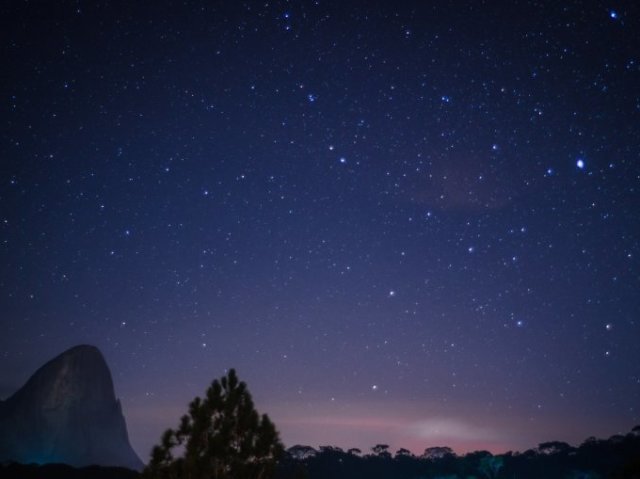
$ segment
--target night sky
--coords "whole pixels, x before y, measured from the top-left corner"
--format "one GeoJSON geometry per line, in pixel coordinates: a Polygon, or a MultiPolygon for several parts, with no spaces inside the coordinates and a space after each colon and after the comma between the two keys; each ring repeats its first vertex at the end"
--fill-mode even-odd
{"type": "Polygon", "coordinates": [[[285,443],[367,448],[381,442],[421,453],[425,447],[449,445],[458,452],[522,450],[552,439],[578,444],[587,437],[628,431],[640,421],[640,8],[635,2],[319,1],[85,2],[1,2],[0,195],[0,397],[7,398],[44,362],[76,343],[98,345],[109,363],[128,423],[131,442],[144,461],[165,428],[176,426],[189,401],[232,366],[249,386],[259,411],[271,415],[285,443]]]}

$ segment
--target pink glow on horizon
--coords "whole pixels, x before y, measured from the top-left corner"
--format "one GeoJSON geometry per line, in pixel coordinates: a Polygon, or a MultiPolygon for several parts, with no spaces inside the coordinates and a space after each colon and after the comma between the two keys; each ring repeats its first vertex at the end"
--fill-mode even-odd
{"type": "Polygon", "coordinates": [[[402,447],[408,449],[418,456],[428,447],[439,446],[449,446],[460,454],[477,450],[488,450],[494,453],[505,452],[508,448],[508,439],[494,431],[479,428],[461,421],[446,418],[428,421],[414,421],[407,419],[364,416],[318,416],[312,417],[305,416],[278,419],[279,429],[287,446],[302,443],[316,447],[323,445],[334,445],[344,448],[357,447],[367,453],[373,445],[381,443],[389,444],[392,452],[402,447]]]}
{"type": "MultiPolygon", "coordinates": [[[[477,414],[472,410],[461,409],[445,411],[433,404],[405,402],[391,410],[385,403],[369,402],[355,406],[348,404],[321,404],[310,402],[278,402],[264,405],[259,412],[267,412],[278,428],[285,447],[301,444],[315,447],[330,445],[347,449],[355,447],[367,454],[375,444],[389,444],[391,453],[403,447],[420,456],[427,447],[449,446],[459,455],[472,451],[487,450],[495,454],[511,451],[524,451],[552,438],[576,445],[589,435],[584,418],[578,417],[564,417],[567,427],[564,435],[553,436],[548,432],[559,418],[552,416],[540,421],[533,421],[528,417],[522,417],[503,413],[495,416],[477,414]]],[[[131,442],[142,459],[147,461],[152,445],[158,442],[163,431],[170,426],[175,428],[186,407],[175,405],[186,401],[167,401],[147,402],[128,401],[124,406],[127,414],[131,442]]],[[[621,427],[610,425],[598,435],[605,436],[618,432],[621,427]]]]}

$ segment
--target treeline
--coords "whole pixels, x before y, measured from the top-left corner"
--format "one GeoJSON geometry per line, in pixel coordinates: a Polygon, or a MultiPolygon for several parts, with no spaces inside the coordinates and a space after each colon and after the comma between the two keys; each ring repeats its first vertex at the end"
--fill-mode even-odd
{"type": "Polygon", "coordinates": [[[404,448],[392,453],[387,445],[381,444],[374,446],[369,454],[356,449],[343,450],[337,447],[325,446],[318,449],[299,445],[289,448],[276,473],[276,479],[498,479],[640,479],[640,425],[625,435],[616,435],[604,440],[590,437],[578,447],[573,447],[566,443],[557,441],[542,443],[538,447],[521,453],[515,451],[493,456],[489,451],[478,451],[458,456],[449,447],[434,447],[426,449],[422,455],[416,456],[404,448]]]}
{"type": "MultiPolygon", "coordinates": [[[[325,446],[318,449],[299,445],[289,448],[279,462],[275,474],[275,479],[617,479],[640,479],[640,425],[625,435],[616,435],[604,440],[590,437],[578,447],[573,447],[563,442],[547,442],[527,451],[493,455],[487,451],[478,451],[458,456],[449,447],[430,447],[417,457],[404,448],[392,453],[385,444],[375,445],[369,453],[354,449],[343,450],[337,447],[325,446]]],[[[140,479],[141,475],[137,472],[121,468],[95,466],[77,469],[70,466],[58,464],[40,465],[26,465],[13,463],[0,465],[0,477],[4,479],[140,479]]],[[[233,479],[252,479],[247,476],[233,479]]]]}

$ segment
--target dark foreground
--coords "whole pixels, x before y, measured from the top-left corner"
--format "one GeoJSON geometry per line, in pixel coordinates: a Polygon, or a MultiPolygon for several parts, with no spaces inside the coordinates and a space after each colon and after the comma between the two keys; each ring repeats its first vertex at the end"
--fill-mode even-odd
{"type": "Polygon", "coordinates": [[[141,475],[137,472],[129,469],[116,467],[111,467],[93,466],[81,468],[76,468],[63,464],[29,465],[12,463],[7,465],[0,466],[0,478],[5,479],[138,479],[141,475]]]}
{"type": "MultiPolygon", "coordinates": [[[[307,446],[295,446],[289,449],[278,467],[275,479],[513,479],[640,479],[640,425],[625,435],[617,435],[605,440],[589,438],[576,448],[561,442],[542,443],[536,448],[520,453],[508,453],[495,456],[485,451],[479,451],[460,456],[453,455],[448,448],[431,448],[426,450],[424,455],[417,457],[404,450],[397,451],[394,456],[382,445],[376,446],[374,454],[364,454],[357,450],[344,451],[339,448],[328,446],[316,450],[307,446]]],[[[4,464],[0,468],[0,477],[4,479],[136,479],[140,477],[139,473],[127,469],[92,466],[78,469],[59,464],[41,465],[4,464]]]]}

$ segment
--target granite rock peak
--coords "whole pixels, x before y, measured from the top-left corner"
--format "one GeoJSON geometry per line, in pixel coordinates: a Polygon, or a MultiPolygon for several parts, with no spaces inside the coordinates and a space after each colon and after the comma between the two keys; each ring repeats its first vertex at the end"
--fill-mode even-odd
{"type": "Polygon", "coordinates": [[[46,363],[33,374],[23,387],[6,400],[0,402],[0,462],[12,461],[24,463],[64,463],[78,467],[91,465],[118,466],[139,470],[144,466],[130,445],[125,422],[120,403],[116,398],[111,373],[102,354],[95,346],[79,345],[68,350],[46,363]]]}

